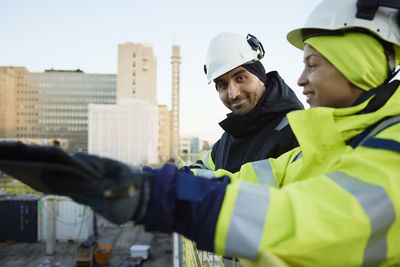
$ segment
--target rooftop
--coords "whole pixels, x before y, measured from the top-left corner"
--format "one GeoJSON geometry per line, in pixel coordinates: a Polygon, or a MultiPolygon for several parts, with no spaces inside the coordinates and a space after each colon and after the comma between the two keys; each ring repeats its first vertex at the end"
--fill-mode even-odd
{"type": "MultiPolygon", "coordinates": [[[[145,245],[150,245],[149,258],[143,262],[143,267],[172,266],[172,240],[171,235],[159,233],[149,233],[145,232],[143,226],[134,226],[131,222],[120,226],[112,224],[101,218],[98,218],[98,233],[97,244],[111,244],[113,247],[110,254],[109,263],[109,267],[119,266],[125,260],[130,257],[130,247],[136,244],[145,245]]],[[[6,242],[0,243],[0,266],[5,267],[72,267],[77,266],[77,259],[78,249],[82,243],[66,242],[57,242],[54,255],[46,255],[46,243],[38,242],[34,243],[6,242]]],[[[91,266],[89,265],[78,265],[81,266],[91,266]]]]}

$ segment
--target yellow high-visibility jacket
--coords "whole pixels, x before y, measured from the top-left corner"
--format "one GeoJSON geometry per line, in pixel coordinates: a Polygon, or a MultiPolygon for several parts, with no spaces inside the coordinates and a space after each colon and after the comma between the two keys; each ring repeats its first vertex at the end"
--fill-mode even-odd
{"type": "Polygon", "coordinates": [[[227,187],[223,203],[218,217],[214,243],[215,251],[220,254],[245,258],[240,261],[248,266],[257,265],[262,267],[262,261],[271,254],[279,258],[290,266],[387,266],[400,265],[400,88],[376,111],[366,113],[362,111],[373,106],[374,96],[355,106],[339,109],[319,107],[288,113],[289,122],[299,142],[300,146],[275,159],[263,160],[246,164],[236,173],[230,173],[224,170],[209,171],[203,170],[193,170],[197,175],[213,177],[229,176],[232,181],[227,187]]]}

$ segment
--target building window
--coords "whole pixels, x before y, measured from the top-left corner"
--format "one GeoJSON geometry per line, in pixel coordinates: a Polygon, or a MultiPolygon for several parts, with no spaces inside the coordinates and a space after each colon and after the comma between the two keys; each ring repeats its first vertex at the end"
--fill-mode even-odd
{"type": "Polygon", "coordinates": [[[132,93],[135,94],[136,92],[136,88],[134,86],[132,89],[132,93]]]}
{"type": "Polygon", "coordinates": [[[136,52],[133,52],[133,58],[137,57],[136,56],[136,52]]]}

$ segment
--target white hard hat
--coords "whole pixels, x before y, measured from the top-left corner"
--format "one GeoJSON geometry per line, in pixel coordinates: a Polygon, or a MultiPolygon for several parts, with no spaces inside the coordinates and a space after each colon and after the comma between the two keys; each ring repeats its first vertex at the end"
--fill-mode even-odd
{"type": "Polygon", "coordinates": [[[383,40],[400,46],[400,30],[398,22],[399,18],[398,10],[400,7],[400,0],[375,1],[357,0],[323,0],[311,13],[308,17],[305,24],[302,28],[296,29],[287,34],[287,38],[290,43],[303,50],[303,44],[304,38],[325,30],[330,30],[363,29],[377,36],[383,40]]]}
{"type": "Polygon", "coordinates": [[[259,60],[263,57],[265,52],[262,45],[255,36],[248,34],[247,37],[237,34],[224,32],[217,35],[211,40],[207,53],[206,62],[204,66],[204,70],[207,76],[209,82],[220,76],[241,65],[259,60]]]}

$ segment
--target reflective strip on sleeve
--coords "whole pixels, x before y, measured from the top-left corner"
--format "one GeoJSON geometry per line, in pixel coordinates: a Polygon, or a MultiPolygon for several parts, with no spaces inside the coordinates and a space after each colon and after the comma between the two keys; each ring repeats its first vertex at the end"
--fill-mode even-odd
{"type": "Polygon", "coordinates": [[[201,163],[196,163],[190,166],[191,168],[206,169],[206,167],[201,163]]]}
{"type": "Polygon", "coordinates": [[[371,225],[371,234],[364,252],[364,261],[362,266],[377,266],[387,258],[387,234],[390,227],[394,222],[395,218],[394,208],[392,203],[384,188],[380,186],[367,183],[341,172],[337,172],[327,175],[335,182],[354,196],[355,196],[369,218],[371,225]]]}
{"type": "Polygon", "coordinates": [[[210,150],[208,151],[207,151],[204,155],[202,159],[202,161],[205,167],[209,170],[213,170],[213,168],[211,168],[211,166],[209,162],[209,158],[211,157],[211,150],[210,150]]]}
{"type": "Polygon", "coordinates": [[[269,188],[265,186],[256,185],[244,182],[240,182],[240,187],[232,215],[226,240],[225,255],[230,256],[241,257],[256,260],[258,255],[259,246],[261,239],[270,201],[269,188]]]}
{"type": "Polygon", "coordinates": [[[287,117],[285,116],[279,123],[275,128],[275,130],[279,131],[286,127],[289,123],[287,117]]]}
{"type": "Polygon", "coordinates": [[[272,186],[274,187],[278,187],[273,173],[271,165],[270,160],[266,159],[258,161],[252,163],[252,167],[256,175],[259,184],[264,185],[272,186]]]}
{"type": "Polygon", "coordinates": [[[196,176],[200,176],[206,178],[216,178],[214,171],[205,169],[196,169],[196,176]]]}

